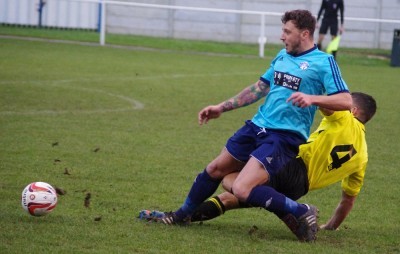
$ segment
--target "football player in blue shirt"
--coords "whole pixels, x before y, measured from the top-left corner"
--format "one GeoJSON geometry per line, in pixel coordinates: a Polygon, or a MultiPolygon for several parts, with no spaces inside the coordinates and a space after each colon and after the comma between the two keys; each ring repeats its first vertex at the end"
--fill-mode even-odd
{"type": "Polygon", "coordinates": [[[317,207],[305,204],[300,204],[278,193],[273,189],[263,184],[292,158],[297,155],[299,145],[307,140],[317,107],[322,107],[334,110],[350,110],[352,101],[348,88],[341,76],[340,70],[332,56],[320,51],[314,43],[313,36],[316,24],[316,20],[308,10],[294,10],[284,13],[281,19],[283,24],[281,39],[285,46],[283,50],[279,52],[266,71],[258,81],[243,90],[235,96],[216,105],[211,105],[204,108],[198,114],[199,125],[205,124],[210,120],[220,117],[222,113],[252,104],[264,97],[265,101],[251,120],[247,120],[244,125],[229,139],[219,155],[197,176],[182,206],[174,212],[164,214],[159,221],[165,224],[189,224],[190,216],[198,206],[215,192],[224,176],[233,172],[240,172],[232,187],[232,192],[240,201],[256,207],[262,207],[272,212],[283,210],[298,220],[299,228],[299,238],[308,241],[314,240],[317,229],[317,207]]]}

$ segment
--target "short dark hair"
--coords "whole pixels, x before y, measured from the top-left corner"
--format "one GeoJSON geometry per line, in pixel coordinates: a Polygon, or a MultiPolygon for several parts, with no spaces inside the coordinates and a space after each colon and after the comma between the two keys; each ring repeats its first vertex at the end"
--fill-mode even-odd
{"type": "Polygon", "coordinates": [[[307,30],[310,32],[310,36],[313,37],[316,25],[316,18],[312,15],[310,11],[306,10],[291,10],[293,11],[288,11],[284,13],[281,19],[282,23],[285,24],[289,21],[292,21],[296,27],[297,28],[301,30],[307,30]]]}
{"type": "Polygon", "coordinates": [[[359,120],[363,122],[364,124],[368,122],[375,114],[377,109],[377,107],[375,99],[371,96],[367,94],[360,92],[352,92],[351,94],[353,102],[353,106],[354,104],[360,111],[361,109],[361,114],[362,115],[358,116],[359,120]]]}

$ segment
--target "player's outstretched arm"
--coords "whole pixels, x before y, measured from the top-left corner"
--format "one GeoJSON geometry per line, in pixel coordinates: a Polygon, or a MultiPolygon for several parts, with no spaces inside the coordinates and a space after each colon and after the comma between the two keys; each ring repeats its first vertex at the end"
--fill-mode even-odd
{"type": "Polygon", "coordinates": [[[324,108],[337,111],[344,110],[350,110],[352,106],[352,98],[350,93],[340,93],[328,96],[324,95],[311,95],[305,94],[301,92],[294,92],[287,100],[287,102],[291,102],[292,104],[302,108],[308,107],[312,105],[318,106],[324,108]]]}
{"type": "Polygon", "coordinates": [[[319,109],[322,113],[324,116],[329,116],[331,115],[336,111],[328,109],[321,107],[319,107],[319,109]]]}
{"type": "Polygon", "coordinates": [[[355,201],[356,200],[356,196],[350,196],[344,192],[342,192],[342,197],[341,201],[335,210],[333,216],[329,219],[327,223],[320,226],[321,229],[328,230],[337,230],[338,228],[345,219],[352,209],[355,201]]]}
{"type": "Polygon", "coordinates": [[[198,114],[198,121],[200,125],[205,124],[211,119],[219,118],[222,113],[252,104],[268,94],[270,88],[269,84],[264,83],[263,81],[259,80],[254,84],[249,86],[242,90],[239,94],[217,105],[208,106],[202,109],[198,114]]]}

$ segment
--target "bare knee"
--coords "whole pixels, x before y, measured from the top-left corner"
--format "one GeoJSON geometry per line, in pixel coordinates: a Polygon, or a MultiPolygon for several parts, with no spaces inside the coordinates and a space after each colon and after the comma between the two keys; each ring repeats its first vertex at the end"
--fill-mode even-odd
{"type": "Polygon", "coordinates": [[[206,168],[207,173],[214,179],[221,179],[225,177],[227,175],[233,172],[240,171],[243,167],[244,163],[240,162],[235,159],[224,149],[219,156],[212,161],[206,168]]]}
{"type": "Polygon", "coordinates": [[[233,182],[234,182],[236,178],[239,173],[240,172],[233,172],[235,173],[231,173],[225,176],[222,181],[222,186],[226,191],[231,192],[232,192],[232,188],[233,182]]]}
{"type": "Polygon", "coordinates": [[[253,188],[264,183],[268,180],[269,176],[268,172],[265,169],[255,158],[251,158],[243,169],[239,174],[234,182],[232,186],[232,191],[235,196],[242,202],[246,202],[253,188]]]}
{"type": "Polygon", "coordinates": [[[226,172],[226,169],[217,165],[219,164],[214,161],[210,163],[206,168],[207,173],[209,174],[211,178],[216,179],[221,179],[230,172],[226,172]]]}
{"type": "Polygon", "coordinates": [[[239,182],[235,181],[232,186],[232,192],[237,199],[241,202],[246,202],[247,199],[249,195],[251,190],[245,186],[243,185],[239,182]]]}

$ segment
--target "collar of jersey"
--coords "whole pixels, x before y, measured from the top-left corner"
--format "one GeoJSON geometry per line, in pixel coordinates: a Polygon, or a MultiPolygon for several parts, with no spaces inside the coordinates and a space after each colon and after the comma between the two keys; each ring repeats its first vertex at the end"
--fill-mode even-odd
{"type": "Polygon", "coordinates": [[[287,53],[290,55],[294,57],[298,57],[306,54],[316,49],[317,49],[317,45],[315,44],[313,45],[315,46],[310,49],[303,52],[299,54],[293,54],[287,53]]]}

